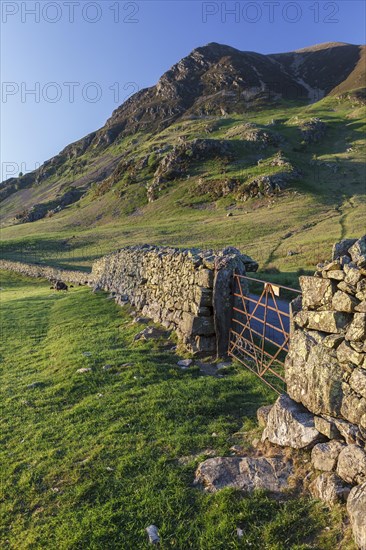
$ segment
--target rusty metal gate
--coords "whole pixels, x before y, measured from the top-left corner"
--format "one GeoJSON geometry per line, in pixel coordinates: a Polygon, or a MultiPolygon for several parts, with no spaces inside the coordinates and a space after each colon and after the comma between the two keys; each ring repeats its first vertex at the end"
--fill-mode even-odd
{"type": "Polygon", "coordinates": [[[290,334],[290,302],[296,295],[300,295],[301,291],[242,275],[234,274],[234,300],[229,342],[228,354],[239,361],[258,376],[267,384],[277,392],[281,393],[285,390],[284,367],[284,362],[288,349],[290,334]]]}

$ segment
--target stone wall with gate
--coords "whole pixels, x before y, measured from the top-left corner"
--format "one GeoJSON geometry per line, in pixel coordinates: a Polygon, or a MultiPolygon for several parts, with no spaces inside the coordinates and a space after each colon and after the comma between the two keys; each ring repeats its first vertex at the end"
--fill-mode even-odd
{"type": "Polygon", "coordinates": [[[216,253],[211,250],[207,251],[192,249],[183,250],[175,248],[144,245],[127,247],[99,259],[93,265],[92,276],[95,287],[114,293],[116,300],[120,303],[128,301],[146,316],[172,330],[176,331],[180,339],[191,352],[198,353],[208,353],[226,356],[231,315],[232,297],[232,284],[234,271],[241,273],[256,270],[259,265],[248,256],[241,254],[239,250],[230,247],[216,253]]]}

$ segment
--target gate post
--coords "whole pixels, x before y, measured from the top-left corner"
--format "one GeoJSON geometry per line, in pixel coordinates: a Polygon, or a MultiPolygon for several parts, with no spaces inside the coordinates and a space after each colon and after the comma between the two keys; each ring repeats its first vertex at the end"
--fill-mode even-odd
{"type": "Polygon", "coordinates": [[[221,255],[217,256],[215,260],[215,271],[213,293],[213,301],[214,317],[216,337],[216,346],[217,358],[227,358],[228,354],[229,336],[231,326],[232,314],[234,302],[235,274],[242,275],[246,275],[246,266],[251,270],[256,271],[259,265],[249,257],[241,254],[239,250],[229,247],[222,251],[221,255]]]}

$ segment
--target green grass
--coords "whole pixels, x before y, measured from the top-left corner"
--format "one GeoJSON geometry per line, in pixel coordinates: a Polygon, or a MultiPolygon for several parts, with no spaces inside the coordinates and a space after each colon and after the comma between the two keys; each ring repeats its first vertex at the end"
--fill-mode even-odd
{"type": "Polygon", "coordinates": [[[259,405],[274,401],[275,395],[255,377],[237,366],[224,378],[202,377],[196,367],[184,372],[176,366],[178,357],[161,342],[134,342],[134,337],[143,327],[131,322],[128,310],[118,307],[103,293],[94,294],[87,288],[73,288],[67,293],[53,293],[47,281],[32,280],[1,271],[1,407],[1,548],[18,550],[31,549],[135,550],[149,547],[144,529],[151,523],[157,524],[162,540],[160,548],[204,550],[247,548],[262,550],[355,549],[348,536],[342,537],[343,512],[338,508],[331,514],[321,505],[291,492],[278,501],[261,492],[247,496],[231,489],[210,495],[192,486],[196,466],[210,448],[218,454],[229,454],[230,445],[241,443],[244,436],[234,433],[256,429],[255,412],[259,405]],[[75,371],[83,366],[92,371],[81,375],[75,371]],[[237,526],[245,531],[241,541],[236,535],[237,526]],[[178,459],[189,456],[182,466],[178,459]],[[107,363],[113,368],[102,370],[107,363]]]}
{"type": "MultiPolygon", "coordinates": [[[[29,197],[18,193],[2,202],[1,211],[4,222],[1,231],[0,253],[5,258],[87,268],[95,258],[125,245],[149,243],[186,247],[199,246],[203,248],[235,246],[255,258],[263,269],[275,267],[284,273],[295,273],[300,268],[313,271],[317,263],[329,257],[332,244],[345,237],[358,237],[364,233],[366,202],[364,150],[365,144],[365,107],[356,107],[348,100],[328,97],[312,105],[289,102],[240,115],[179,122],[154,135],[141,133],[124,139],[102,152],[86,152],[79,160],[86,173],[93,169],[92,162],[98,163],[103,155],[117,156],[128,150],[128,158],[142,159],[156,146],[177,144],[179,136],[227,139],[227,132],[233,127],[249,121],[283,136],[284,142],[279,146],[262,150],[233,138],[239,157],[225,167],[227,176],[242,179],[244,184],[255,176],[278,171],[278,167],[271,167],[268,162],[280,148],[292,164],[304,174],[279,196],[252,199],[240,204],[231,195],[214,201],[209,195],[197,196],[198,179],[203,176],[210,180],[223,178],[223,163],[217,160],[192,164],[189,169],[191,178],[169,182],[155,202],[147,204],[146,186],[154,177],[150,166],[138,172],[133,183],[127,183],[130,174],[125,173],[109,192],[96,197],[95,187],[77,203],[68,207],[53,217],[26,224],[11,225],[11,218],[17,209],[25,208],[29,197]],[[327,122],[327,131],[321,142],[303,147],[299,127],[301,122],[315,116],[327,122]],[[213,123],[214,132],[207,134],[204,127],[213,123]],[[262,164],[257,165],[258,155],[264,158],[262,164]],[[227,218],[228,208],[234,215],[227,218]],[[296,255],[289,256],[288,251],[295,251],[296,255]],[[277,122],[266,128],[272,119],[277,122]]],[[[69,185],[72,179],[73,161],[68,160],[63,173],[44,181],[32,191],[35,201],[54,199],[58,189],[69,185]]]]}

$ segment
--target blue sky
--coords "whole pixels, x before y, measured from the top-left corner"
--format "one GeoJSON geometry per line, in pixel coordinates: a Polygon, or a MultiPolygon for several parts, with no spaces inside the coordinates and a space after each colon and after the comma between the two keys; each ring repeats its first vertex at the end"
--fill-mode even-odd
{"type": "Polygon", "coordinates": [[[87,0],[63,1],[9,1],[1,0],[1,155],[2,177],[9,177],[14,172],[30,170],[56,154],[66,145],[101,127],[116,107],[135,91],[154,84],[162,73],[196,47],[212,42],[224,43],[242,50],[250,50],[265,53],[288,51],[321,42],[336,41],[360,44],[365,42],[365,5],[362,0],[314,1],[259,0],[255,1],[205,2],[196,0],[176,1],[131,1],[105,0],[92,2],[87,0]]]}

